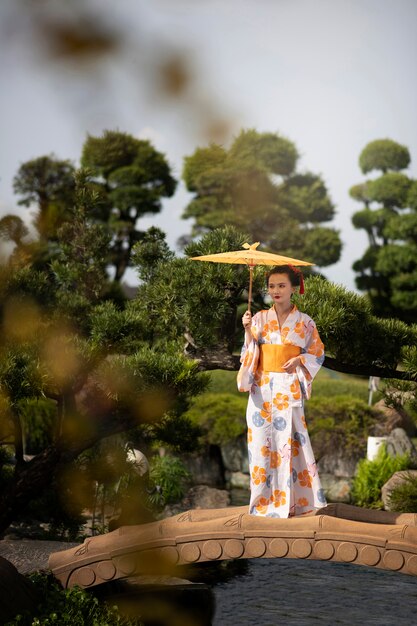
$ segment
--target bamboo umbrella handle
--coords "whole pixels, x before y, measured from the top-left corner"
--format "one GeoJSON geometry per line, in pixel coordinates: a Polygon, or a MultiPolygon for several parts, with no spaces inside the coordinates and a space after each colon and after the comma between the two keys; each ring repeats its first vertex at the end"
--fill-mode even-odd
{"type": "Polygon", "coordinates": [[[252,291],[253,271],[253,266],[249,265],[249,275],[250,273],[249,279],[249,283],[248,302],[248,310],[251,314],[251,309],[252,291]]]}

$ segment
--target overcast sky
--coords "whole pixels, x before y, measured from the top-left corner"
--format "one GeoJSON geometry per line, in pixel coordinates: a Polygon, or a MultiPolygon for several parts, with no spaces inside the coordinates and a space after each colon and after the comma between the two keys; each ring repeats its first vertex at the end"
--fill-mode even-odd
{"type": "MultiPolygon", "coordinates": [[[[368,242],[364,234],[351,227],[351,215],[361,207],[348,197],[349,187],[363,179],[357,163],[360,152],[369,141],[387,137],[409,147],[412,159],[409,175],[417,177],[417,90],[415,74],[417,55],[417,0],[151,0],[85,0],[68,4],[87,8],[122,37],[116,52],[99,64],[79,64],[52,57],[36,27],[37,17],[26,0],[3,0],[0,9],[1,96],[0,101],[0,214],[15,212],[23,214],[12,191],[12,178],[22,162],[48,153],[78,161],[87,133],[98,135],[105,129],[117,129],[152,140],[156,148],[164,152],[179,178],[184,157],[216,135],[227,145],[242,127],[277,132],[293,140],[302,156],[299,169],[323,175],[337,210],[334,226],[340,230],[344,245],[341,262],[323,271],[330,279],[354,289],[353,261],[362,255],[368,242]],[[163,94],[157,79],[161,62],[177,57],[185,62],[190,80],[179,96],[163,94]]],[[[179,218],[190,196],[180,187],[174,198],[165,201],[162,214],[141,220],[140,229],[156,224],[166,232],[172,248],[179,236],[190,231],[191,223],[179,218]]],[[[46,0],[42,5],[55,17],[61,2],[46,0]]]]}

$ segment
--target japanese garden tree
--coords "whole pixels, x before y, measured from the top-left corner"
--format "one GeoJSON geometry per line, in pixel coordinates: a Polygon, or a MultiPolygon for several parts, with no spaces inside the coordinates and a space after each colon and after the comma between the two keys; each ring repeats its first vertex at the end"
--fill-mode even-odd
{"type": "Polygon", "coordinates": [[[413,180],[403,172],[411,162],[408,148],[388,139],[372,141],[363,150],[359,159],[359,164],[363,173],[378,172],[378,176],[351,187],[350,194],[353,198],[362,203],[363,208],[352,216],[352,221],[355,227],[366,231],[370,245],[361,258],[354,263],[353,268],[357,273],[356,281],[358,288],[366,292],[370,298],[375,315],[386,317],[397,317],[408,322],[416,321],[417,310],[417,181],[413,180]]]}
{"type": "Polygon", "coordinates": [[[247,233],[251,242],[260,241],[266,248],[288,256],[310,260],[319,266],[328,266],[338,261],[341,250],[341,242],[338,232],[333,228],[323,225],[334,218],[335,210],[324,182],[320,176],[307,172],[297,172],[298,153],[294,144],[289,140],[275,133],[261,133],[253,130],[242,130],[228,149],[216,144],[196,149],[193,154],[185,158],[183,176],[187,189],[195,195],[183,213],[183,218],[193,218],[192,236],[197,236],[228,223],[247,233]]]}
{"type": "Polygon", "coordinates": [[[140,318],[132,306],[121,307],[108,297],[108,275],[106,270],[111,237],[106,227],[89,219],[101,197],[92,190],[86,173],[78,173],[75,188],[75,202],[70,218],[56,232],[57,251],[48,267],[40,269],[34,266],[26,250],[17,249],[0,271],[1,314],[0,341],[0,466],[4,467],[8,457],[2,451],[12,448],[15,462],[13,473],[0,472],[0,533],[51,483],[51,477],[62,476],[83,451],[90,449],[99,441],[117,433],[132,432],[137,445],[146,450],[155,439],[177,449],[189,449],[196,440],[196,430],[182,415],[189,401],[205,387],[205,376],[198,372],[197,364],[180,353],[175,343],[165,342],[163,351],[152,349],[147,338],[147,317],[140,318]],[[25,439],[34,423],[31,412],[37,412],[36,402],[46,403],[48,423],[44,423],[43,445],[29,462],[25,457],[25,439]]]}
{"type": "MultiPolygon", "coordinates": [[[[137,139],[129,134],[118,131],[105,131],[101,137],[88,136],[82,149],[81,162],[87,173],[86,182],[96,197],[94,206],[89,209],[88,219],[105,225],[111,235],[111,241],[107,251],[109,265],[113,267],[114,282],[120,282],[130,262],[131,249],[143,234],[139,229],[141,216],[160,212],[162,198],[172,196],[176,187],[176,180],[172,177],[170,167],[164,155],[155,149],[149,141],[137,139]]],[[[69,219],[74,203],[74,177],[75,167],[69,160],[59,160],[54,155],[36,158],[21,165],[14,179],[14,190],[19,197],[19,204],[36,210],[35,224],[39,237],[39,241],[19,242],[19,245],[25,245],[33,259],[36,251],[39,266],[55,254],[57,247],[55,243],[59,227],[69,219]]]]}
{"type": "Polygon", "coordinates": [[[115,269],[114,280],[120,281],[129,264],[132,248],[143,234],[138,228],[138,222],[143,215],[160,213],[162,207],[161,198],[173,196],[177,183],[173,177],[165,156],[154,148],[148,140],[137,139],[128,134],[117,131],[105,131],[101,137],[89,136],[83,147],[81,164],[91,172],[90,181],[100,198],[95,208],[94,215],[95,219],[107,224],[112,234],[110,260],[115,269]]]}

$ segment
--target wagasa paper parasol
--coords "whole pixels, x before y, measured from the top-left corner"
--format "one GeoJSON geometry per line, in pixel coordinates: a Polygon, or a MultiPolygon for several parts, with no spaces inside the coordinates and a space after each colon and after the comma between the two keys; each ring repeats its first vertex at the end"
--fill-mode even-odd
{"type": "Polygon", "coordinates": [[[259,241],[251,245],[247,243],[243,244],[242,250],[192,257],[191,260],[205,261],[219,263],[243,264],[248,266],[250,275],[248,299],[248,310],[251,310],[253,272],[253,268],[258,265],[271,265],[269,266],[279,265],[308,266],[315,265],[312,263],[296,259],[273,253],[264,252],[257,249],[259,241]]]}

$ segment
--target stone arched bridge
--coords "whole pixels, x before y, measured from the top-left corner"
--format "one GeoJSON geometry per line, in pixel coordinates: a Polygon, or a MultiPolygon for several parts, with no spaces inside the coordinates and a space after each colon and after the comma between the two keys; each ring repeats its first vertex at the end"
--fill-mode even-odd
{"type": "Polygon", "coordinates": [[[50,569],[65,587],[79,586],[90,587],[120,578],[142,574],[174,574],[176,566],[214,560],[249,558],[289,558],[337,561],[391,570],[417,576],[417,516],[413,514],[400,514],[362,509],[344,504],[331,504],[312,515],[285,519],[252,516],[247,513],[247,506],[210,510],[194,510],[157,522],[135,526],[126,526],[107,534],[87,539],[78,547],[51,554],[49,561],[50,569]]]}

